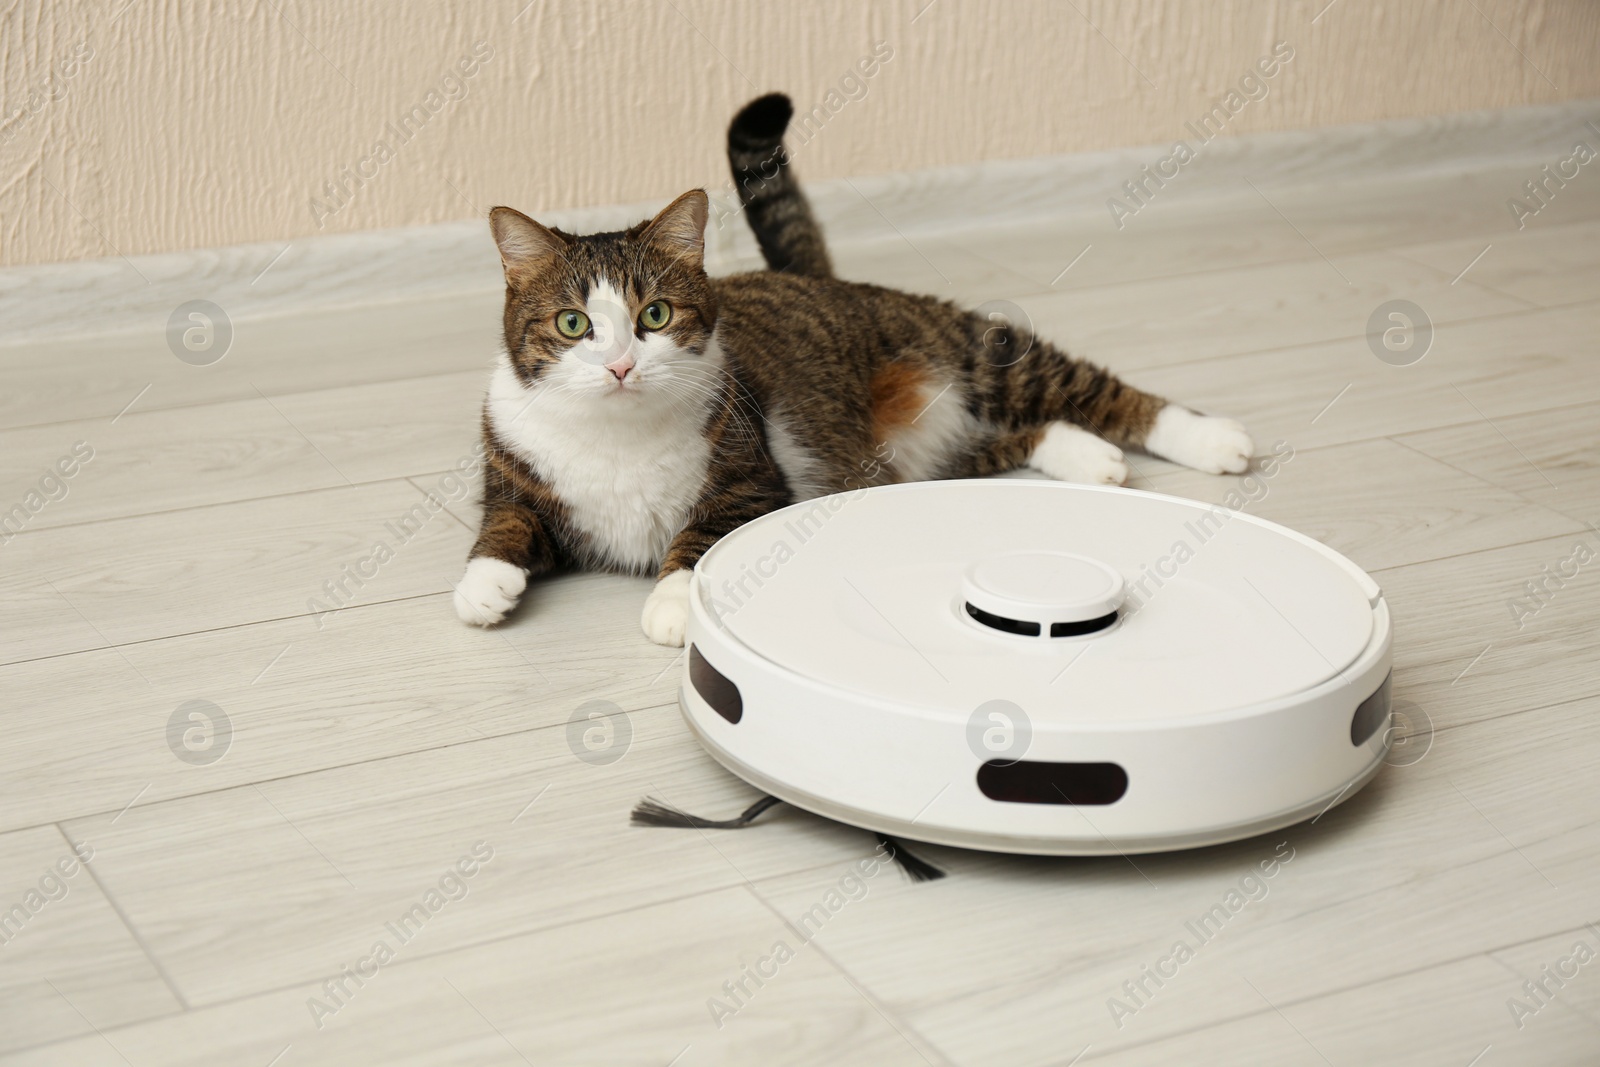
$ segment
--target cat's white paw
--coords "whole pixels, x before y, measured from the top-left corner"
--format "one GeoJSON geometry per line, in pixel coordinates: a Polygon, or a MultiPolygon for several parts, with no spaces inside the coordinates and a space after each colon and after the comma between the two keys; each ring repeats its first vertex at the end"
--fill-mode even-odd
{"type": "Polygon", "coordinates": [[[1097,485],[1123,485],[1127,480],[1129,472],[1121,450],[1109,442],[1086,430],[1071,424],[1057,421],[1047,425],[1027,464],[1054,479],[1097,485]]]}
{"type": "Polygon", "coordinates": [[[1248,469],[1254,448],[1253,441],[1243,425],[1231,419],[1201,415],[1175,404],[1168,404],[1160,413],[1146,439],[1146,448],[1154,454],[1210,474],[1241,473],[1248,469]]]}
{"type": "Polygon", "coordinates": [[[689,590],[691,571],[677,570],[660,579],[646,600],[641,619],[643,631],[653,643],[680,648],[684,643],[689,611],[689,590]]]}
{"type": "Polygon", "coordinates": [[[466,570],[455,591],[454,604],[459,617],[466,623],[487,627],[499,623],[516,604],[526,587],[527,575],[523,569],[503,560],[485,556],[470,559],[466,570]]]}

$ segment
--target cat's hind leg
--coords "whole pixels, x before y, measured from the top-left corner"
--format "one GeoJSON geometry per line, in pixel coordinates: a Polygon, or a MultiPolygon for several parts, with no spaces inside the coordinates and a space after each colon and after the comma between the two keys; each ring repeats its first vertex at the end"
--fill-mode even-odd
{"type": "Polygon", "coordinates": [[[1249,468],[1254,442],[1241,424],[1229,418],[1205,415],[1136,388],[1104,370],[1086,362],[1067,359],[1061,384],[1054,390],[1058,416],[1086,429],[1118,446],[1140,448],[1149,453],[1209,474],[1242,473],[1249,468]]]}
{"type": "Polygon", "coordinates": [[[1086,430],[1065,421],[1054,421],[1045,425],[998,431],[962,461],[949,467],[941,476],[951,478],[980,477],[999,474],[1027,467],[1059,480],[1098,485],[1123,485],[1129,473],[1120,449],[1086,430]]]}
{"type": "Polygon", "coordinates": [[[1048,429],[1040,444],[1040,462],[1029,464],[1055,476],[1081,481],[1108,480],[1122,459],[1116,448],[1137,448],[1207,473],[1243,473],[1249,466],[1254,444],[1244,427],[1232,419],[1203,415],[1133,386],[1100,367],[1071,357],[1049,342],[1019,335],[1015,342],[1025,342],[1026,356],[1002,368],[975,361],[972,389],[979,399],[977,415],[995,425],[1046,424],[1048,429]],[[1073,437],[1067,430],[1077,427],[1084,437],[1073,437]]]}
{"type": "Polygon", "coordinates": [[[1167,403],[1157,414],[1145,435],[1144,448],[1151,453],[1206,473],[1241,473],[1248,469],[1254,444],[1246,428],[1237,421],[1223,417],[1202,415],[1176,404],[1167,403]]]}

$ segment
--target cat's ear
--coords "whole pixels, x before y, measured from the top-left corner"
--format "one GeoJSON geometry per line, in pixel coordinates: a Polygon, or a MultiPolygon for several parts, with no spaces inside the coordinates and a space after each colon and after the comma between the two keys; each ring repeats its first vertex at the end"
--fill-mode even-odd
{"type": "Polygon", "coordinates": [[[642,232],[642,239],[655,244],[672,255],[689,259],[697,266],[703,261],[705,228],[708,216],[708,197],[702,189],[695,189],[681,195],[654,217],[642,232]]]}
{"type": "Polygon", "coordinates": [[[520,212],[508,207],[498,206],[492,210],[489,217],[493,235],[499,249],[503,265],[507,276],[528,274],[544,259],[563,250],[567,246],[562,237],[520,212]]]}

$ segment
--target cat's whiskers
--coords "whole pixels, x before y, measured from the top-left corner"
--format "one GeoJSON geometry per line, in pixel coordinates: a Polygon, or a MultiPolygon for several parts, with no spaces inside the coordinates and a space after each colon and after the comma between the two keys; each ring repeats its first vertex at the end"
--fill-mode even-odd
{"type": "Polygon", "coordinates": [[[671,380],[691,395],[700,397],[702,401],[714,404],[720,401],[726,403],[732,424],[729,434],[737,434],[740,443],[752,443],[760,440],[760,433],[749,416],[750,411],[760,414],[753,404],[742,397],[736,388],[727,388],[686,375],[671,380]]]}
{"type": "MultiPolygon", "coordinates": [[[[664,383],[663,393],[670,396],[672,401],[687,418],[704,419],[721,398],[714,389],[708,389],[704,385],[682,378],[673,378],[664,383]]],[[[728,436],[746,443],[754,439],[747,419],[735,411],[733,415],[737,425],[730,427],[728,436]]]]}
{"type": "Polygon", "coordinates": [[[754,399],[748,396],[735,377],[725,366],[707,363],[698,365],[694,369],[704,369],[722,376],[724,382],[716,384],[703,380],[686,377],[686,383],[703,388],[710,394],[724,393],[732,406],[732,412],[751,441],[760,436],[749,415],[753,414],[766,423],[766,417],[754,399]]]}
{"type": "Polygon", "coordinates": [[[655,382],[652,389],[685,418],[696,418],[703,415],[709,398],[686,390],[687,384],[681,379],[674,377],[667,377],[655,382]]]}

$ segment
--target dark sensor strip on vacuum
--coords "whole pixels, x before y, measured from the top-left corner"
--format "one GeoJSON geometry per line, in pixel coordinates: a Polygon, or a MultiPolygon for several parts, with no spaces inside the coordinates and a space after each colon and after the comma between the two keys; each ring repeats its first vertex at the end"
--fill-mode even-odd
{"type": "MultiPolygon", "coordinates": [[[[1029,621],[1011,619],[985,611],[968,602],[964,608],[972,618],[981,624],[1000,631],[1022,636],[1037,637],[1041,635],[1042,629],[1041,624],[1029,621]]],[[[1053,638],[1078,636],[1106,629],[1116,621],[1117,613],[1113,612],[1094,619],[1076,622],[1056,622],[1050,624],[1049,636],[1053,638]]]]}

